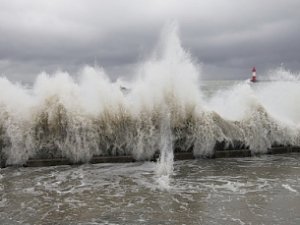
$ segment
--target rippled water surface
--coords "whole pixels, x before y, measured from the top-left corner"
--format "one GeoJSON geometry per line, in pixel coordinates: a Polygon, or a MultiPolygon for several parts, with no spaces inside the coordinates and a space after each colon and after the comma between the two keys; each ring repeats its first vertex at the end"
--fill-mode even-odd
{"type": "Polygon", "coordinates": [[[41,168],[9,168],[1,169],[0,184],[1,197],[0,206],[0,223],[9,225],[18,224],[292,224],[300,224],[300,154],[290,154],[247,158],[179,161],[174,163],[174,171],[170,178],[168,185],[161,181],[162,177],[156,174],[157,163],[152,162],[121,164],[107,164],[72,166],[64,166],[41,168]]]}

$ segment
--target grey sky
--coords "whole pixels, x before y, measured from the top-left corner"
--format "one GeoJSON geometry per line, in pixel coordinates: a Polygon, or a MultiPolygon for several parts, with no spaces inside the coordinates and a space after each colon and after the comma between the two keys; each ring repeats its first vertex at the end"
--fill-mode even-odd
{"type": "Polygon", "coordinates": [[[195,61],[203,65],[203,77],[207,79],[224,79],[247,78],[249,71],[253,65],[257,66],[259,72],[263,73],[267,70],[277,67],[282,63],[289,69],[293,71],[300,71],[300,12],[300,0],[212,0],[208,1],[196,0],[175,1],[167,0],[127,0],[50,0],[0,0],[0,74],[4,74],[11,80],[32,81],[40,71],[52,72],[58,69],[74,72],[84,65],[96,63],[104,67],[113,78],[120,76],[129,76],[136,63],[143,61],[153,49],[166,22],[173,20],[177,21],[180,27],[180,36],[183,46],[190,51],[195,61]]]}

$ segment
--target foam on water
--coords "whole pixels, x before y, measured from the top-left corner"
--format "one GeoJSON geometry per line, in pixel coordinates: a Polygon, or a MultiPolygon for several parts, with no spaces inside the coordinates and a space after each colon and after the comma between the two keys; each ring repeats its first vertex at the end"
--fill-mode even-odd
{"type": "Polygon", "coordinates": [[[285,155],[267,155],[258,157],[205,160],[187,160],[175,162],[171,185],[168,189],[159,186],[155,179],[160,174],[156,171],[157,165],[153,162],[140,162],[124,164],[90,164],[71,166],[63,166],[32,168],[5,168],[0,171],[3,175],[0,184],[2,188],[0,203],[0,224],[57,224],[61,223],[68,224],[93,224],[92,220],[99,224],[109,224],[114,223],[133,224],[232,224],[234,220],[239,219],[247,224],[257,224],[258,222],[268,224],[299,224],[299,212],[300,188],[299,175],[300,167],[299,162],[300,154],[287,154],[285,155]]]}
{"type": "Polygon", "coordinates": [[[173,23],[164,30],[160,41],[150,58],[136,68],[136,78],[130,84],[130,90],[121,90],[119,82],[112,82],[102,68],[88,66],[82,69],[77,77],[64,72],[57,72],[51,75],[44,73],[40,74],[31,88],[12,83],[4,77],[0,78],[0,160],[6,164],[22,164],[30,157],[66,157],[74,162],[87,161],[94,155],[122,155],[131,154],[137,159],[149,159],[158,151],[169,149],[170,156],[162,155],[161,159],[165,164],[172,156],[173,150],[184,151],[192,150],[196,156],[212,156],[216,142],[224,142],[228,144],[243,143],[254,152],[266,152],[268,148],[275,144],[292,145],[299,145],[300,108],[296,102],[300,99],[299,76],[281,68],[272,72],[277,81],[254,84],[247,82],[239,82],[228,89],[220,91],[206,100],[200,89],[200,68],[193,61],[189,53],[183,49],[177,34],[177,27],[173,23]]]}
{"type": "Polygon", "coordinates": [[[286,184],[282,184],[282,188],[283,187],[288,190],[297,194],[298,194],[298,191],[291,187],[290,185],[286,184]]]}

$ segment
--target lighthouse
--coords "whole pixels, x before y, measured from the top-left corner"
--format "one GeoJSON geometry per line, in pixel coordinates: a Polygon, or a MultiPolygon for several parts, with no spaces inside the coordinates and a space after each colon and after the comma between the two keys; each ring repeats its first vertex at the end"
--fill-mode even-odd
{"type": "Polygon", "coordinates": [[[252,75],[251,82],[256,82],[257,81],[256,78],[256,69],[254,66],[252,70],[252,75]]]}

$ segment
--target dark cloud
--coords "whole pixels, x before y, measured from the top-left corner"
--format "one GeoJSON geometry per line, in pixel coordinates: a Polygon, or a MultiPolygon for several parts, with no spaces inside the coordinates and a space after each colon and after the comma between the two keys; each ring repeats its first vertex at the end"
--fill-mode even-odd
{"type": "Polygon", "coordinates": [[[50,1],[32,0],[25,1],[19,0],[0,0],[0,74],[4,74],[12,80],[30,81],[41,71],[53,72],[58,69],[74,72],[86,64],[97,64],[103,66],[114,79],[118,76],[129,76],[135,64],[143,60],[149,55],[158,40],[161,28],[170,20],[177,20],[180,26],[180,36],[182,40],[182,45],[191,52],[196,62],[203,64],[204,78],[215,79],[225,79],[246,78],[249,69],[255,64],[262,72],[278,66],[282,63],[292,70],[300,70],[300,48],[298,42],[300,35],[300,15],[298,11],[300,4],[298,0],[275,1],[267,0],[226,0],[198,1],[194,0],[182,1],[147,1],[141,0],[123,1],[114,1],[54,0],[50,1]]]}

